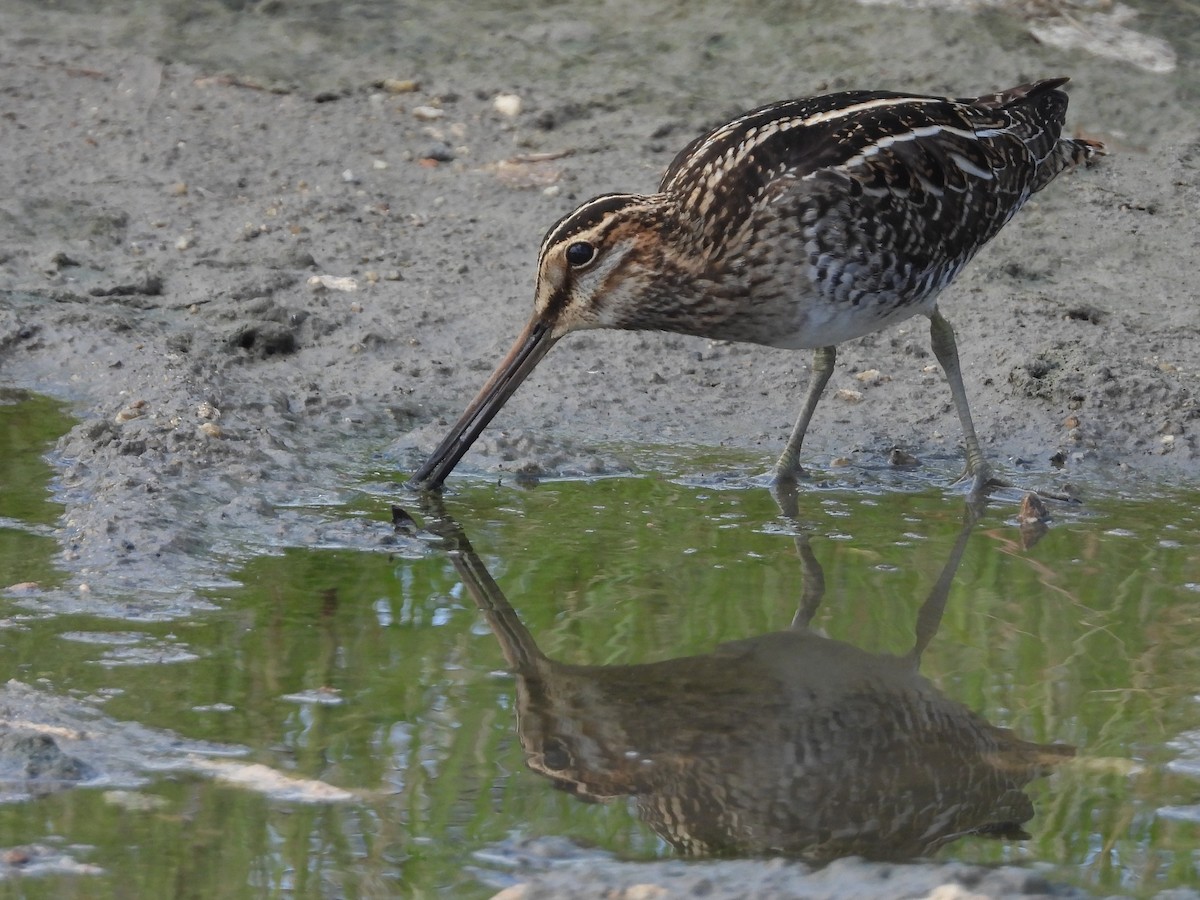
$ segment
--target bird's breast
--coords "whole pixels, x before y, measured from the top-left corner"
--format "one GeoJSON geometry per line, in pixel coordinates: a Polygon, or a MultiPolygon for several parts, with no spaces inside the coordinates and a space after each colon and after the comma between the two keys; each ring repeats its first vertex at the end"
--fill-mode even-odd
{"type": "Polygon", "coordinates": [[[808,349],[838,344],[890,326],[918,314],[931,314],[939,291],[952,279],[954,272],[939,272],[893,285],[876,283],[873,289],[865,289],[852,263],[840,262],[841,268],[823,267],[803,252],[783,254],[767,263],[759,259],[741,268],[727,269],[710,281],[702,279],[690,286],[687,299],[675,294],[659,307],[663,317],[651,328],[693,334],[718,340],[728,340],[789,349],[808,349]]]}
{"type": "Polygon", "coordinates": [[[762,300],[751,295],[744,297],[738,305],[741,314],[709,323],[699,334],[715,339],[745,342],[786,349],[810,349],[839,344],[891,326],[920,313],[930,314],[937,298],[933,295],[916,300],[876,295],[866,297],[856,304],[841,300],[829,300],[812,291],[799,297],[762,300]]]}

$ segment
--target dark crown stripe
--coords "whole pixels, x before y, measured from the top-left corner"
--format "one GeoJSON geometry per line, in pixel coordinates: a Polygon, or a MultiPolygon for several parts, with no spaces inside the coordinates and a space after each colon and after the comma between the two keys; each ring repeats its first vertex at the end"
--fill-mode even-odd
{"type": "Polygon", "coordinates": [[[629,206],[644,203],[647,197],[636,195],[612,193],[596,197],[559,219],[547,232],[541,246],[539,256],[544,255],[549,248],[593,228],[615,212],[629,206]]]}

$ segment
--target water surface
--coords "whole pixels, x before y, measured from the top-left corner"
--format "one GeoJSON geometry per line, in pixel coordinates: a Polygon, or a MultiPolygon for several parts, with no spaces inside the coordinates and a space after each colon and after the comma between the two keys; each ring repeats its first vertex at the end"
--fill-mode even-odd
{"type": "MultiPolygon", "coordinates": [[[[681,853],[642,819],[635,799],[609,782],[607,803],[584,803],[551,783],[580,754],[563,740],[540,744],[539,775],[527,767],[529,679],[517,680],[492,627],[517,628],[561,672],[591,672],[580,682],[660,704],[664,719],[743,689],[712,677],[741,645],[765,660],[801,610],[814,653],[834,653],[833,662],[793,676],[820,693],[838,677],[899,663],[923,634],[920,670],[937,702],[1052,755],[987,810],[1013,820],[1006,836],[965,836],[934,852],[942,858],[1051,864],[1054,876],[1102,891],[1147,894],[1166,886],[1198,884],[1200,733],[1199,495],[1161,490],[1138,497],[1090,497],[1082,506],[1054,506],[1050,529],[1030,547],[1011,503],[991,505],[968,532],[961,499],[941,489],[873,494],[811,488],[802,494],[798,523],[782,518],[769,493],[647,476],[516,488],[459,480],[445,505],[510,611],[485,617],[462,576],[463,544],[431,544],[419,558],[372,552],[295,550],[259,556],[236,575],[241,587],[211,593],[218,610],[186,622],[145,623],[77,615],[42,617],[18,591],[1,600],[0,675],[94,707],[110,722],[127,723],[350,792],[341,802],[300,802],[262,788],[230,786],[193,767],[156,772],[125,760],[99,782],[0,805],[0,845],[47,843],[102,871],[22,880],[21,896],[175,895],[181,887],[205,896],[363,896],[381,892],[489,894],[472,876],[473,854],[515,835],[557,835],[632,859],[681,853]],[[961,557],[931,631],[927,602],[957,551],[961,557]],[[679,659],[692,657],[706,674],[681,677],[679,659]],[[524,749],[516,731],[516,708],[523,708],[524,749]]],[[[43,500],[5,506],[4,547],[29,546],[0,556],[0,585],[47,578],[55,542],[37,532],[58,514],[47,501],[46,410],[28,400],[0,408],[12,452],[4,455],[4,479],[38,485],[43,500]]],[[[569,702],[579,731],[606,741],[620,715],[582,695],[569,702]]],[[[373,483],[344,514],[388,518],[402,491],[373,483]]],[[[740,703],[771,705],[770,689],[740,703]]],[[[558,700],[575,688],[559,680],[558,700]]]]}

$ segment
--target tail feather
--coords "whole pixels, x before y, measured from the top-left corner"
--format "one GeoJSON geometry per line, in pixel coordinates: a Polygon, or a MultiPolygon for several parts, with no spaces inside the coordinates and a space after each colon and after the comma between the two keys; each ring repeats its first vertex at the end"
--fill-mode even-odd
{"type": "Polygon", "coordinates": [[[1049,157],[1042,161],[1038,168],[1037,178],[1032,187],[1033,193],[1041,190],[1060,174],[1075,168],[1079,165],[1091,166],[1097,156],[1106,155],[1104,143],[1089,139],[1080,139],[1060,138],[1055,145],[1049,157]]]}
{"type": "Polygon", "coordinates": [[[1059,89],[1069,81],[1065,76],[1028,83],[974,99],[974,105],[1003,112],[1009,116],[1018,129],[1029,129],[1023,136],[1027,146],[1034,155],[1041,158],[1032,191],[1039,191],[1061,173],[1082,164],[1090,166],[1096,157],[1105,153],[1104,145],[1099,141],[1078,138],[1074,139],[1058,136],[1064,120],[1067,106],[1067,94],[1059,89]],[[1052,140],[1052,145],[1046,146],[1047,139],[1052,140]]]}
{"type": "Polygon", "coordinates": [[[1074,166],[1082,164],[1086,166],[1094,165],[1095,157],[1107,155],[1107,151],[1103,142],[1096,140],[1084,138],[1077,138],[1060,140],[1060,145],[1068,145],[1069,149],[1065,151],[1069,153],[1069,165],[1074,166]]]}

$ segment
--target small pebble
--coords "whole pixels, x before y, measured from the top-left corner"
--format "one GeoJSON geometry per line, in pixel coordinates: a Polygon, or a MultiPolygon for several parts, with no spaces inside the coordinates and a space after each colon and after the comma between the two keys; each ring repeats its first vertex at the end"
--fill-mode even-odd
{"type": "Polygon", "coordinates": [[[522,100],[518,95],[506,93],[501,93],[496,96],[493,101],[493,107],[495,111],[505,116],[512,118],[520,114],[522,107],[522,100]]]}
{"type": "Polygon", "coordinates": [[[199,427],[200,432],[207,437],[215,439],[220,438],[224,435],[220,426],[213,422],[204,422],[199,427]]]}
{"type": "Polygon", "coordinates": [[[886,376],[877,369],[868,369],[856,374],[855,378],[864,384],[877,385],[891,380],[890,376],[886,376]]]}
{"type": "Polygon", "coordinates": [[[28,847],[15,847],[4,851],[0,859],[3,864],[16,867],[28,864],[33,858],[33,854],[28,847]]]}
{"type": "Polygon", "coordinates": [[[182,235],[175,241],[175,249],[182,251],[190,249],[194,244],[194,238],[189,235],[182,235]]]}
{"type": "Polygon", "coordinates": [[[123,423],[141,417],[145,415],[145,400],[138,400],[133,402],[116,414],[115,419],[118,423],[123,423]]]}
{"type": "Polygon", "coordinates": [[[294,247],[285,254],[284,259],[286,263],[295,268],[312,268],[316,266],[315,260],[309,251],[298,247],[294,247]]]}
{"type": "Polygon", "coordinates": [[[841,400],[850,403],[857,403],[862,401],[864,396],[862,392],[856,390],[843,388],[836,391],[835,396],[841,400]]]}
{"type": "Polygon", "coordinates": [[[423,121],[433,121],[443,118],[445,114],[444,110],[435,107],[425,106],[418,106],[412,109],[413,116],[423,121]]]}
{"type": "Polygon", "coordinates": [[[1027,525],[1037,522],[1047,522],[1050,518],[1049,511],[1042,500],[1036,494],[1027,493],[1022,499],[1018,516],[1018,522],[1023,525],[1027,525]]]}
{"type": "Polygon", "coordinates": [[[421,154],[421,159],[429,159],[441,162],[447,162],[455,159],[455,153],[454,149],[444,142],[435,142],[427,147],[425,151],[421,154]]]}
{"type": "Polygon", "coordinates": [[[313,275],[307,281],[308,286],[314,290],[334,290],[346,292],[352,292],[358,289],[357,280],[351,277],[340,277],[329,275],[313,275]]]}
{"type": "Polygon", "coordinates": [[[419,90],[420,86],[419,82],[413,79],[407,79],[387,78],[382,81],[379,86],[385,91],[392,94],[409,93],[419,90]]]}
{"type": "Polygon", "coordinates": [[[621,896],[627,900],[658,900],[658,898],[664,898],[669,896],[669,892],[667,888],[661,885],[646,883],[641,883],[628,886],[623,892],[621,896]]]}

